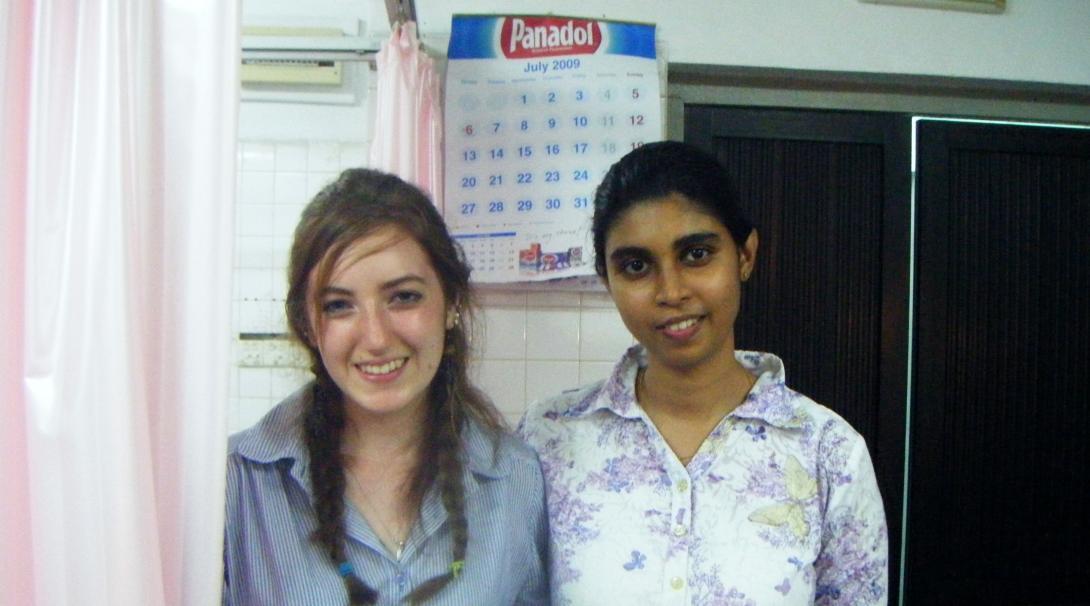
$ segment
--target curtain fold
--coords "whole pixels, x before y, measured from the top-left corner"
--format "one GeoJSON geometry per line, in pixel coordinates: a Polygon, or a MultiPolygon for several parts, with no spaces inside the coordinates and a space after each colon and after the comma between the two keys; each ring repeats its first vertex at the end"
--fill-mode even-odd
{"type": "Polygon", "coordinates": [[[375,119],[369,161],[370,167],[394,173],[417,185],[430,194],[438,208],[443,209],[442,122],[440,80],[433,61],[423,50],[417,35],[417,24],[411,21],[401,24],[396,24],[388,41],[382,45],[376,60],[377,84],[375,119]]]}
{"type": "Polygon", "coordinates": [[[20,429],[5,429],[5,471],[26,479],[4,496],[3,523],[26,521],[23,534],[1,544],[2,561],[22,563],[20,571],[0,577],[12,586],[13,604],[215,604],[221,587],[224,460],[230,359],[230,317],[238,50],[238,4],[211,0],[84,0],[16,0],[8,9],[8,33],[18,23],[9,16],[25,13],[29,37],[4,39],[5,160],[14,155],[14,168],[4,173],[4,204],[5,264],[14,263],[15,293],[4,297],[5,325],[18,339],[5,345],[4,419],[20,421],[20,429]],[[20,114],[12,88],[29,91],[27,108],[20,114]],[[9,117],[26,126],[8,128],[9,117]],[[7,148],[21,135],[23,144],[7,148]]]}

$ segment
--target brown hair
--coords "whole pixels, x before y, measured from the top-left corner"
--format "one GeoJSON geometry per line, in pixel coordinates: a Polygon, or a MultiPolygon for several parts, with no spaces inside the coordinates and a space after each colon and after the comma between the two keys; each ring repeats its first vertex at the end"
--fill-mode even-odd
{"type": "Polygon", "coordinates": [[[427,419],[420,456],[409,483],[410,503],[417,511],[428,488],[437,483],[451,526],[453,549],[451,570],[418,586],[407,599],[413,603],[426,600],[456,578],[465,558],[468,536],[462,479],[461,431],[468,416],[494,432],[505,426],[500,415],[486,397],[469,382],[467,371],[469,355],[469,334],[475,307],[469,282],[470,269],[461,251],[450,236],[438,212],[422,191],[393,175],[366,169],[349,169],[318,193],[304,210],[294,235],[288,271],[289,287],[286,309],[290,330],[309,352],[314,380],[306,391],[302,433],[310,458],[311,483],[318,526],[312,538],[323,548],[344,578],[351,604],[374,604],[378,594],[352,571],[345,554],[344,506],[345,476],[340,446],[345,420],[343,395],[325,369],[311,327],[308,305],[318,318],[320,302],[307,295],[326,286],[336,260],[354,243],[384,227],[397,226],[415,239],[425,251],[438,276],[448,309],[456,310],[460,319],[447,331],[444,352],[429,392],[427,419]]]}

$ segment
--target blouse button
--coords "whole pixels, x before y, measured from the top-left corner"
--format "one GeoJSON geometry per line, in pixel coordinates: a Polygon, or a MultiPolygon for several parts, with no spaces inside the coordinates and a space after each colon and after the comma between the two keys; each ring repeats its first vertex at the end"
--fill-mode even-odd
{"type": "Polygon", "coordinates": [[[674,526],[674,534],[678,537],[682,537],[686,535],[688,530],[684,525],[680,525],[674,526]]]}
{"type": "Polygon", "coordinates": [[[684,585],[684,581],[679,577],[673,577],[670,582],[671,587],[675,590],[680,590],[684,585]]]}
{"type": "Polygon", "coordinates": [[[683,479],[677,483],[677,491],[682,494],[688,490],[689,484],[687,480],[683,479]]]}

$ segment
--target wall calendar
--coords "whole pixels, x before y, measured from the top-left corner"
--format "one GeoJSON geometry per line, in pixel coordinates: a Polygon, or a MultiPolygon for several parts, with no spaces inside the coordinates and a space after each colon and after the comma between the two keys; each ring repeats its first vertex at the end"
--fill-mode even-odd
{"type": "Polygon", "coordinates": [[[466,252],[476,282],[497,283],[528,282],[592,275],[594,265],[590,231],[594,191],[611,164],[631,149],[662,138],[662,110],[653,25],[552,16],[457,16],[453,18],[446,76],[445,111],[445,221],[466,252]]]}

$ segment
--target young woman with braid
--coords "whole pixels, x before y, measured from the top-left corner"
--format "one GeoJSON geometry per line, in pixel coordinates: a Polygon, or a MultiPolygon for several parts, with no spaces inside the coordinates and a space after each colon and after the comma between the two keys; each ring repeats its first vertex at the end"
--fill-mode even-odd
{"type": "Polygon", "coordinates": [[[361,169],[348,171],[317,195],[301,216],[291,251],[287,313],[291,331],[309,352],[315,379],[282,402],[252,428],[232,437],[229,452],[224,603],[238,605],[431,603],[475,605],[548,604],[546,567],[547,533],[542,476],[535,454],[504,431],[501,418],[491,403],[467,380],[468,324],[472,309],[468,267],[425,194],[394,176],[361,169]]]}

